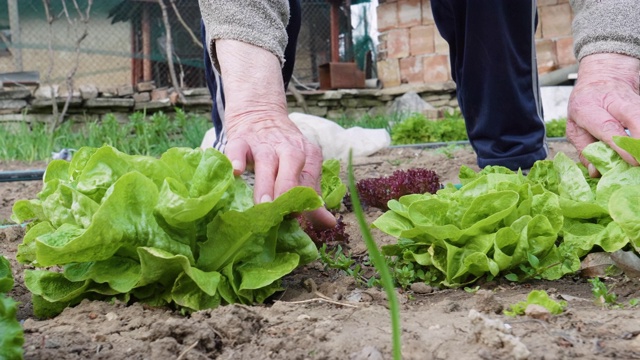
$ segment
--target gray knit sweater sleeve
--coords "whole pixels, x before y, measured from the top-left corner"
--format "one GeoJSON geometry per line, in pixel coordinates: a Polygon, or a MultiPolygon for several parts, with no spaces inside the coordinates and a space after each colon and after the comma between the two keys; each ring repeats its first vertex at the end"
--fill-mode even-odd
{"type": "Polygon", "coordinates": [[[573,22],[574,49],[578,61],[588,55],[598,53],[617,53],[632,56],[640,59],[640,0],[570,0],[575,16],[573,22]]]}
{"type": "Polygon", "coordinates": [[[207,42],[213,62],[217,66],[217,58],[213,41],[220,39],[237,40],[257,46],[267,50],[276,55],[282,64],[284,64],[284,51],[288,41],[286,29],[289,19],[289,4],[287,0],[199,0],[201,15],[205,25],[207,42]]]}

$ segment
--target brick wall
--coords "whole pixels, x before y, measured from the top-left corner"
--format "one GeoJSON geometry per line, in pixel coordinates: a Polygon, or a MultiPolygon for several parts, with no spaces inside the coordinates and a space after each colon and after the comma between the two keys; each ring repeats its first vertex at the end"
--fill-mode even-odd
{"type": "MultiPolygon", "coordinates": [[[[379,37],[378,60],[377,66],[379,78],[385,87],[394,87],[403,84],[438,83],[451,80],[448,51],[448,45],[438,32],[432,16],[430,0],[379,0],[377,14],[379,37]]],[[[568,0],[538,0],[539,23],[535,37],[539,72],[544,73],[574,64],[576,60],[573,54],[571,27],[573,14],[568,0]]]]}

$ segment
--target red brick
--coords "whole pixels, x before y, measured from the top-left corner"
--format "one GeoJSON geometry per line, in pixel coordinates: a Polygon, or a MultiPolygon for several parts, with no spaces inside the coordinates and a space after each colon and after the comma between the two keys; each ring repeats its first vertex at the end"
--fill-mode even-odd
{"type": "Polygon", "coordinates": [[[388,32],[387,43],[387,58],[401,58],[409,56],[410,49],[409,42],[409,29],[396,29],[388,32]]]}
{"type": "Polygon", "coordinates": [[[403,28],[407,28],[413,26],[420,25],[422,21],[421,0],[402,0],[398,2],[398,27],[403,28]]]}
{"type": "Polygon", "coordinates": [[[397,2],[388,2],[378,6],[376,9],[378,29],[378,31],[383,32],[392,29],[397,28],[398,24],[398,19],[397,2]]]}
{"type": "Polygon", "coordinates": [[[397,59],[387,59],[386,61],[377,61],[377,74],[379,79],[382,83],[385,88],[397,86],[401,84],[400,76],[399,63],[397,59]]]}
{"type": "Polygon", "coordinates": [[[537,41],[536,42],[537,61],[538,73],[544,73],[555,70],[557,67],[558,62],[557,60],[555,42],[549,39],[545,39],[537,41]]]}
{"type": "Polygon", "coordinates": [[[434,34],[434,39],[435,53],[437,54],[448,55],[449,53],[449,46],[447,41],[443,38],[442,37],[436,27],[434,34]]]}
{"type": "Polygon", "coordinates": [[[401,83],[422,83],[424,78],[423,71],[423,67],[422,58],[411,56],[411,57],[400,59],[399,63],[400,71],[401,83]]]}
{"type": "Polygon", "coordinates": [[[449,57],[445,55],[435,55],[431,56],[423,57],[423,76],[424,82],[428,83],[439,82],[443,82],[451,80],[450,71],[449,57]]]}
{"type": "Polygon", "coordinates": [[[425,25],[430,25],[435,23],[434,20],[430,0],[422,0],[422,24],[425,25]]]}
{"type": "Polygon", "coordinates": [[[410,54],[413,55],[430,54],[435,52],[434,33],[435,29],[435,25],[430,25],[426,26],[417,26],[410,28],[410,54]]]}
{"type": "Polygon", "coordinates": [[[560,5],[547,6],[541,7],[539,12],[542,28],[542,37],[545,39],[562,36],[567,36],[571,35],[572,12],[570,4],[558,4],[560,5]]]}
{"type": "Polygon", "coordinates": [[[561,38],[556,40],[556,52],[559,66],[574,65],[577,61],[574,54],[573,37],[567,37],[561,38]]]}

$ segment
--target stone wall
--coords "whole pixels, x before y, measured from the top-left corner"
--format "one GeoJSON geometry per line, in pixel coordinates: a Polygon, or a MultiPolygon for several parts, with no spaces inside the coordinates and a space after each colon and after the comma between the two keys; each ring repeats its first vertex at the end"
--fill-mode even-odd
{"type": "MultiPolygon", "coordinates": [[[[433,19],[430,0],[379,0],[377,14],[379,37],[378,60],[377,66],[378,77],[386,88],[406,84],[429,83],[451,80],[448,50],[448,45],[438,32],[433,19]]],[[[540,74],[575,64],[576,60],[573,54],[571,27],[573,14],[568,0],[538,0],[538,10],[539,20],[536,35],[536,42],[538,69],[540,74]]]]}
{"type": "MultiPolygon", "coordinates": [[[[367,114],[374,116],[388,113],[390,107],[395,99],[411,91],[415,92],[435,108],[425,114],[433,119],[445,112],[459,107],[455,95],[455,86],[451,81],[442,83],[407,85],[386,89],[341,90],[323,91],[303,91],[299,94],[307,108],[291,93],[286,94],[290,112],[305,112],[330,119],[346,118],[356,120],[367,114]]],[[[69,108],[68,115],[78,121],[92,120],[108,113],[114,114],[124,121],[135,111],[144,111],[150,114],[157,111],[174,112],[176,107],[184,110],[208,115],[211,110],[211,99],[207,88],[184,89],[185,100],[181,102],[177,93],[165,88],[157,88],[151,83],[141,83],[134,87],[127,85],[116,87],[100,88],[88,85],[82,86],[73,92],[69,108]]],[[[48,122],[52,120],[52,107],[54,98],[60,110],[68,97],[66,90],[55,87],[42,86],[38,87],[8,87],[0,88],[0,124],[33,121],[48,122]]]]}

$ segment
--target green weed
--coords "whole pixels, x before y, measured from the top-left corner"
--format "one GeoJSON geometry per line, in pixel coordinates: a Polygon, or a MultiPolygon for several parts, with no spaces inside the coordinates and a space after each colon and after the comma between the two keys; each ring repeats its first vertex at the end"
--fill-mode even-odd
{"type": "Polygon", "coordinates": [[[414,114],[393,126],[391,130],[392,143],[396,145],[458,141],[464,140],[468,139],[464,120],[454,115],[450,115],[441,120],[431,120],[420,114],[414,114]]]}
{"type": "Polygon", "coordinates": [[[603,306],[613,306],[617,305],[617,295],[610,290],[598,277],[591,279],[587,280],[592,286],[592,293],[597,303],[603,306]]]}
{"type": "Polygon", "coordinates": [[[556,137],[566,137],[566,119],[555,119],[545,123],[546,133],[547,137],[551,138],[556,137]]]}
{"type": "Polygon", "coordinates": [[[327,245],[324,243],[320,249],[320,261],[324,264],[325,268],[337,269],[342,271],[355,279],[357,284],[362,285],[367,285],[371,286],[371,283],[376,279],[367,279],[364,275],[363,267],[353,259],[350,253],[345,254],[341,246],[337,245],[333,250],[327,250],[327,245]]]}
{"type": "Polygon", "coordinates": [[[107,114],[100,120],[87,121],[82,125],[68,121],[59,126],[52,135],[47,132],[46,124],[35,122],[31,123],[23,122],[10,128],[6,126],[0,126],[0,160],[17,160],[30,162],[49,159],[53,151],[57,152],[64,148],[73,149],[78,149],[84,146],[99,147],[105,144],[110,145],[125,153],[156,156],[161,154],[171,147],[187,147],[194,148],[199,146],[205,133],[210,127],[210,121],[204,116],[184,113],[181,109],[176,109],[175,115],[171,116],[162,112],[157,112],[149,116],[143,112],[132,113],[126,121],[120,121],[114,114],[107,114]]]}
{"type": "Polygon", "coordinates": [[[360,227],[363,239],[366,245],[373,264],[380,275],[380,281],[387,295],[391,320],[392,336],[392,352],[394,360],[398,360],[402,359],[401,344],[401,329],[399,305],[392,277],[388,265],[373,239],[369,226],[366,221],[358,195],[353,168],[352,157],[350,153],[348,164],[348,175],[349,191],[351,195],[352,206],[360,227]]]}

